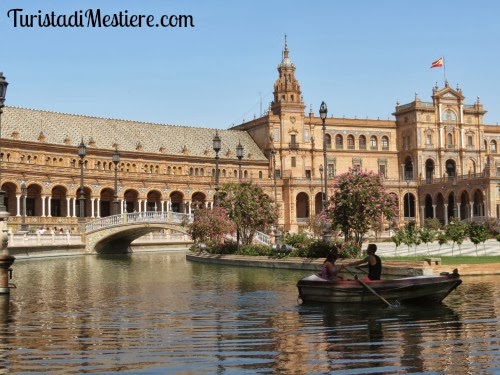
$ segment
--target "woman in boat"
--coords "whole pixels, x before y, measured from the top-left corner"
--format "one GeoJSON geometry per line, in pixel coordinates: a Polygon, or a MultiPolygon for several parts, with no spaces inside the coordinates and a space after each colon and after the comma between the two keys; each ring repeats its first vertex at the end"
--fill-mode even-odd
{"type": "Polygon", "coordinates": [[[328,254],[322,266],[321,270],[319,274],[320,277],[326,280],[342,280],[342,278],[337,275],[341,268],[335,265],[335,263],[338,257],[338,252],[335,247],[334,250],[328,254]]]}
{"type": "Polygon", "coordinates": [[[382,265],[381,259],[374,253],[378,250],[376,244],[368,244],[366,251],[367,255],[364,259],[346,264],[343,266],[347,267],[368,264],[368,276],[367,276],[361,280],[366,281],[380,280],[381,277],[382,265]]]}

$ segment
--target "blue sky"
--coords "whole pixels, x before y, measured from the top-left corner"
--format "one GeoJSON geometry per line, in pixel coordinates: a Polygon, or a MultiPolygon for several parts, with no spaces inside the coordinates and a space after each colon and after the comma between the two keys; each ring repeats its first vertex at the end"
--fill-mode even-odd
{"type": "Polygon", "coordinates": [[[270,102],[286,33],[292,61],[296,66],[307,114],[311,105],[316,115],[322,100],[328,104],[329,115],[364,118],[391,118],[397,101],[403,104],[412,101],[416,92],[423,101],[431,101],[432,89],[436,82],[443,87],[444,69],[430,69],[431,62],[445,55],[446,77],[452,87],[461,86],[468,105],[474,103],[478,95],[488,112],[486,124],[500,123],[500,96],[497,87],[500,82],[499,59],[500,24],[498,18],[500,3],[493,1],[402,1],[392,0],[314,1],[266,0],[238,1],[100,0],[45,1],[1,0],[0,5],[0,67],[9,82],[6,105],[86,115],[160,123],[224,129],[259,115],[261,106],[265,109],[270,102]],[[22,8],[24,14],[48,13],[67,14],[92,8],[108,14],[127,10],[129,14],[150,14],[156,16],[178,14],[193,15],[195,27],[186,29],[136,28],[16,28],[6,13],[13,8],[22,8]]]}

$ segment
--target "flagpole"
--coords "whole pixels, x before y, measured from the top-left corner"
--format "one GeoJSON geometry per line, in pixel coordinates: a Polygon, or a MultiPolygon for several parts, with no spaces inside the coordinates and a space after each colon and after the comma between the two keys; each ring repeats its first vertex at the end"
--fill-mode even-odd
{"type": "Polygon", "coordinates": [[[445,86],[447,81],[446,78],[446,74],[445,59],[444,54],[443,56],[443,68],[444,80],[444,84],[445,86]]]}

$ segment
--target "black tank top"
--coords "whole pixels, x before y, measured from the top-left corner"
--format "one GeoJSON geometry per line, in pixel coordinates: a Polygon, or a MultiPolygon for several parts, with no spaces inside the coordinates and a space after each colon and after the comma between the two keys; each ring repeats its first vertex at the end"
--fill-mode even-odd
{"type": "Polygon", "coordinates": [[[377,255],[373,254],[373,255],[376,259],[376,264],[374,265],[368,264],[368,278],[371,280],[380,280],[382,268],[381,259],[377,255]]]}

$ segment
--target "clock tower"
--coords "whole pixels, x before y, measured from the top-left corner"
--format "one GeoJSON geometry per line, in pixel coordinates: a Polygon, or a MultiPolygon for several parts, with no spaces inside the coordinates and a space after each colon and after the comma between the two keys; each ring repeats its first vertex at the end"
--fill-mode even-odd
{"type": "Polygon", "coordinates": [[[289,51],[285,35],[285,43],[282,60],[277,69],[279,73],[279,77],[274,84],[274,99],[271,105],[271,110],[274,115],[280,115],[283,111],[290,112],[296,112],[303,115],[305,106],[302,100],[300,85],[298,81],[295,77],[295,71],[296,69],[289,56],[289,51]]]}

